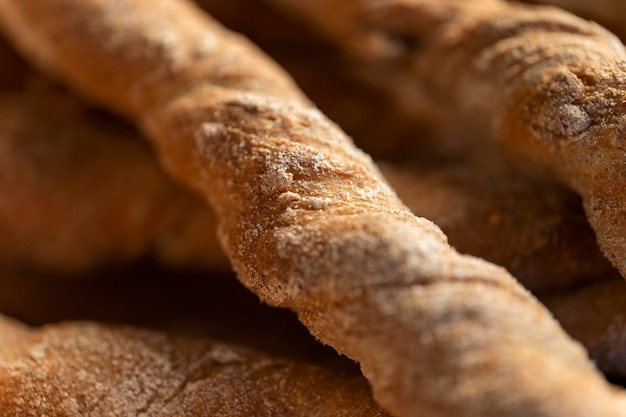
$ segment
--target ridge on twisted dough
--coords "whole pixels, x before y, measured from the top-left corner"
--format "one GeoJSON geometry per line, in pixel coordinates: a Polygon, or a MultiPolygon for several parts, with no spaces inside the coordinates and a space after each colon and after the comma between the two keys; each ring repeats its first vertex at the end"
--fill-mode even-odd
{"type": "Polygon", "coordinates": [[[343,14],[327,20],[333,1],[316,1],[270,0],[299,16],[365,61],[363,65],[378,68],[379,78],[387,78],[387,87],[401,102],[406,102],[407,91],[441,109],[440,113],[450,121],[476,127],[481,138],[491,137],[501,143],[507,151],[531,167],[549,172],[582,196],[586,213],[604,253],[626,278],[626,141],[623,136],[626,123],[626,50],[617,38],[601,27],[554,8],[524,5],[496,0],[386,0],[378,2],[348,0],[342,8],[343,14]],[[387,77],[386,69],[396,75],[387,77]]]}
{"type": "Polygon", "coordinates": [[[88,415],[189,416],[225,415],[232,416],[342,416],[383,417],[388,415],[375,404],[365,380],[359,376],[351,376],[294,360],[277,358],[244,348],[204,339],[184,338],[136,328],[88,323],[61,323],[21,332],[9,341],[3,337],[3,332],[12,327],[19,331],[21,326],[0,315],[0,407],[4,416],[52,416],[75,417],[88,415]]]}
{"type": "Polygon", "coordinates": [[[0,17],[6,30],[23,51],[50,72],[109,107],[134,118],[155,147],[165,167],[181,181],[204,194],[218,212],[222,243],[242,282],[270,304],[292,308],[319,339],[360,362],[378,401],[397,416],[475,416],[479,415],[538,416],[626,416],[626,396],[606,384],[588,360],[580,346],[569,339],[543,307],[500,268],[471,257],[463,257],[450,248],[440,230],[429,221],[413,217],[389,188],[369,158],[354,147],[350,139],[305,100],[285,75],[245,41],[228,34],[187,2],[125,0],[112,3],[102,0],[0,0],[0,17]],[[118,68],[113,86],[106,85],[114,67],[118,68]],[[195,48],[210,38],[213,48],[195,48]]]}

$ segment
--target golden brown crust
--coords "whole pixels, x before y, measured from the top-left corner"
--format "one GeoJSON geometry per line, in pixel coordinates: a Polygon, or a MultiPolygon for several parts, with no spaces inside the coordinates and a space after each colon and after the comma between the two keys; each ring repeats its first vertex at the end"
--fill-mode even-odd
{"type": "Polygon", "coordinates": [[[573,416],[593,415],[616,416],[626,414],[626,397],[605,384],[578,344],[569,340],[548,313],[502,269],[451,250],[440,230],[424,219],[415,218],[398,200],[368,157],[354,148],[350,139],[292,89],[289,79],[240,38],[230,36],[185,2],[127,0],[112,3],[98,0],[45,0],[12,2],[1,0],[0,9],[4,25],[23,50],[56,75],[121,112],[132,115],[150,139],[168,171],[209,199],[220,217],[220,238],[243,283],[271,304],[293,308],[315,336],[361,363],[379,403],[398,416],[446,415],[573,416]],[[190,62],[185,51],[196,51],[203,39],[213,39],[214,53],[190,62]],[[129,69],[117,73],[116,88],[103,88],[113,66],[129,69]],[[156,77],[152,64],[167,69],[167,77],[156,77]],[[171,34],[164,43],[163,33],[171,34]]]}
{"type": "Polygon", "coordinates": [[[605,254],[622,273],[626,275],[626,190],[626,173],[624,169],[623,105],[626,95],[626,52],[618,39],[600,27],[553,8],[528,6],[496,0],[469,1],[453,0],[389,0],[373,3],[357,0],[345,2],[347,13],[340,19],[324,19],[333,2],[274,0],[299,14],[353,52],[392,70],[400,76],[389,80],[394,92],[419,91],[416,95],[430,100],[431,105],[444,107],[450,118],[463,119],[484,132],[479,136],[497,139],[523,162],[551,173],[582,196],[585,210],[605,254]]]}
{"type": "MultiPolygon", "coordinates": [[[[291,360],[274,358],[242,348],[200,339],[187,339],[135,328],[107,326],[90,323],[67,323],[47,326],[0,345],[0,406],[5,416],[49,416],[68,417],[89,415],[202,416],[214,415],[235,416],[304,416],[386,416],[373,401],[364,378],[350,376],[291,360]]],[[[1,318],[0,329],[13,324],[1,318]]]]}

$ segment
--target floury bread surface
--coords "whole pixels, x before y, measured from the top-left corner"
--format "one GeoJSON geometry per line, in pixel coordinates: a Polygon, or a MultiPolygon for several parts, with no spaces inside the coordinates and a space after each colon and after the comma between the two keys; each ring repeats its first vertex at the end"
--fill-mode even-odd
{"type": "Polygon", "coordinates": [[[216,415],[225,416],[341,416],[378,417],[389,416],[374,403],[366,382],[362,377],[346,375],[292,360],[280,359],[246,349],[208,340],[175,337],[164,333],[129,327],[105,325],[85,322],[48,325],[40,329],[29,329],[4,317],[0,317],[0,407],[4,416],[40,416],[69,417],[109,415],[114,416],[138,415],[161,416],[183,415],[193,417],[216,415]]]}
{"type": "Polygon", "coordinates": [[[367,156],[355,149],[350,139],[309,104],[286,75],[245,40],[226,31],[186,1],[157,0],[149,3],[137,0],[111,2],[95,0],[1,0],[0,11],[3,27],[23,52],[43,68],[99,102],[133,119],[150,139],[165,168],[180,181],[206,196],[217,212],[222,243],[242,282],[268,303],[293,309],[314,335],[360,363],[379,403],[396,416],[471,416],[494,415],[521,416],[626,416],[626,396],[603,381],[579,345],[567,337],[547,311],[502,268],[452,251],[440,230],[427,220],[416,218],[401,204],[367,156]]]}

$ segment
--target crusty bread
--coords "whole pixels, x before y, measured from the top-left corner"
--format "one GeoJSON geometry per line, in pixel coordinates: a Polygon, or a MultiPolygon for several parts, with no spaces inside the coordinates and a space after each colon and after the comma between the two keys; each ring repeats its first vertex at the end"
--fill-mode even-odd
{"type": "Polygon", "coordinates": [[[292,308],[316,337],[359,362],[380,404],[399,417],[434,415],[476,416],[480,415],[545,416],[626,415],[626,395],[608,386],[589,361],[580,346],[567,337],[547,311],[503,269],[471,257],[463,257],[450,248],[443,233],[429,221],[414,217],[393,193],[369,158],[354,147],[350,139],[308,102],[285,75],[250,44],[222,28],[186,1],[96,0],[0,0],[0,18],[5,29],[22,51],[40,66],[96,100],[134,120],[150,140],[167,171],[210,201],[218,214],[221,241],[242,282],[270,304],[292,308]]]}
{"type": "Polygon", "coordinates": [[[32,331],[23,331],[21,325],[0,317],[0,408],[4,416],[124,416],[128,415],[151,416],[294,416],[387,416],[373,401],[366,382],[362,377],[346,375],[292,360],[275,358],[246,349],[206,340],[181,338],[157,332],[128,327],[119,327],[87,323],[70,323],[51,325],[32,331]]]}

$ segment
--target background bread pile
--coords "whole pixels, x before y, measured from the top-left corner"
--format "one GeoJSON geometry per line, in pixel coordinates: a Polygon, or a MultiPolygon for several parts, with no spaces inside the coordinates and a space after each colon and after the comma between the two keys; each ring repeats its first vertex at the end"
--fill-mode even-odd
{"type": "MultiPolygon", "coordinates": [[[[0,311],[7,316],[0,321],[0,410],[7,415],[173,415],[626,416],[626,394],[605,381],[605,375],[619,383],[626,375],[624,274],[626,267],[626,149],[623,126],[626,97],[626,52],[618,39],[599,26],[554,8],[490,0],[333,1],[283,0],[198,1],[0,0],[0,26],[7,41],[0,46],[0,311]]],[[[572,9],[602,20],[619,34],[620,5],[572,9]]]]}

